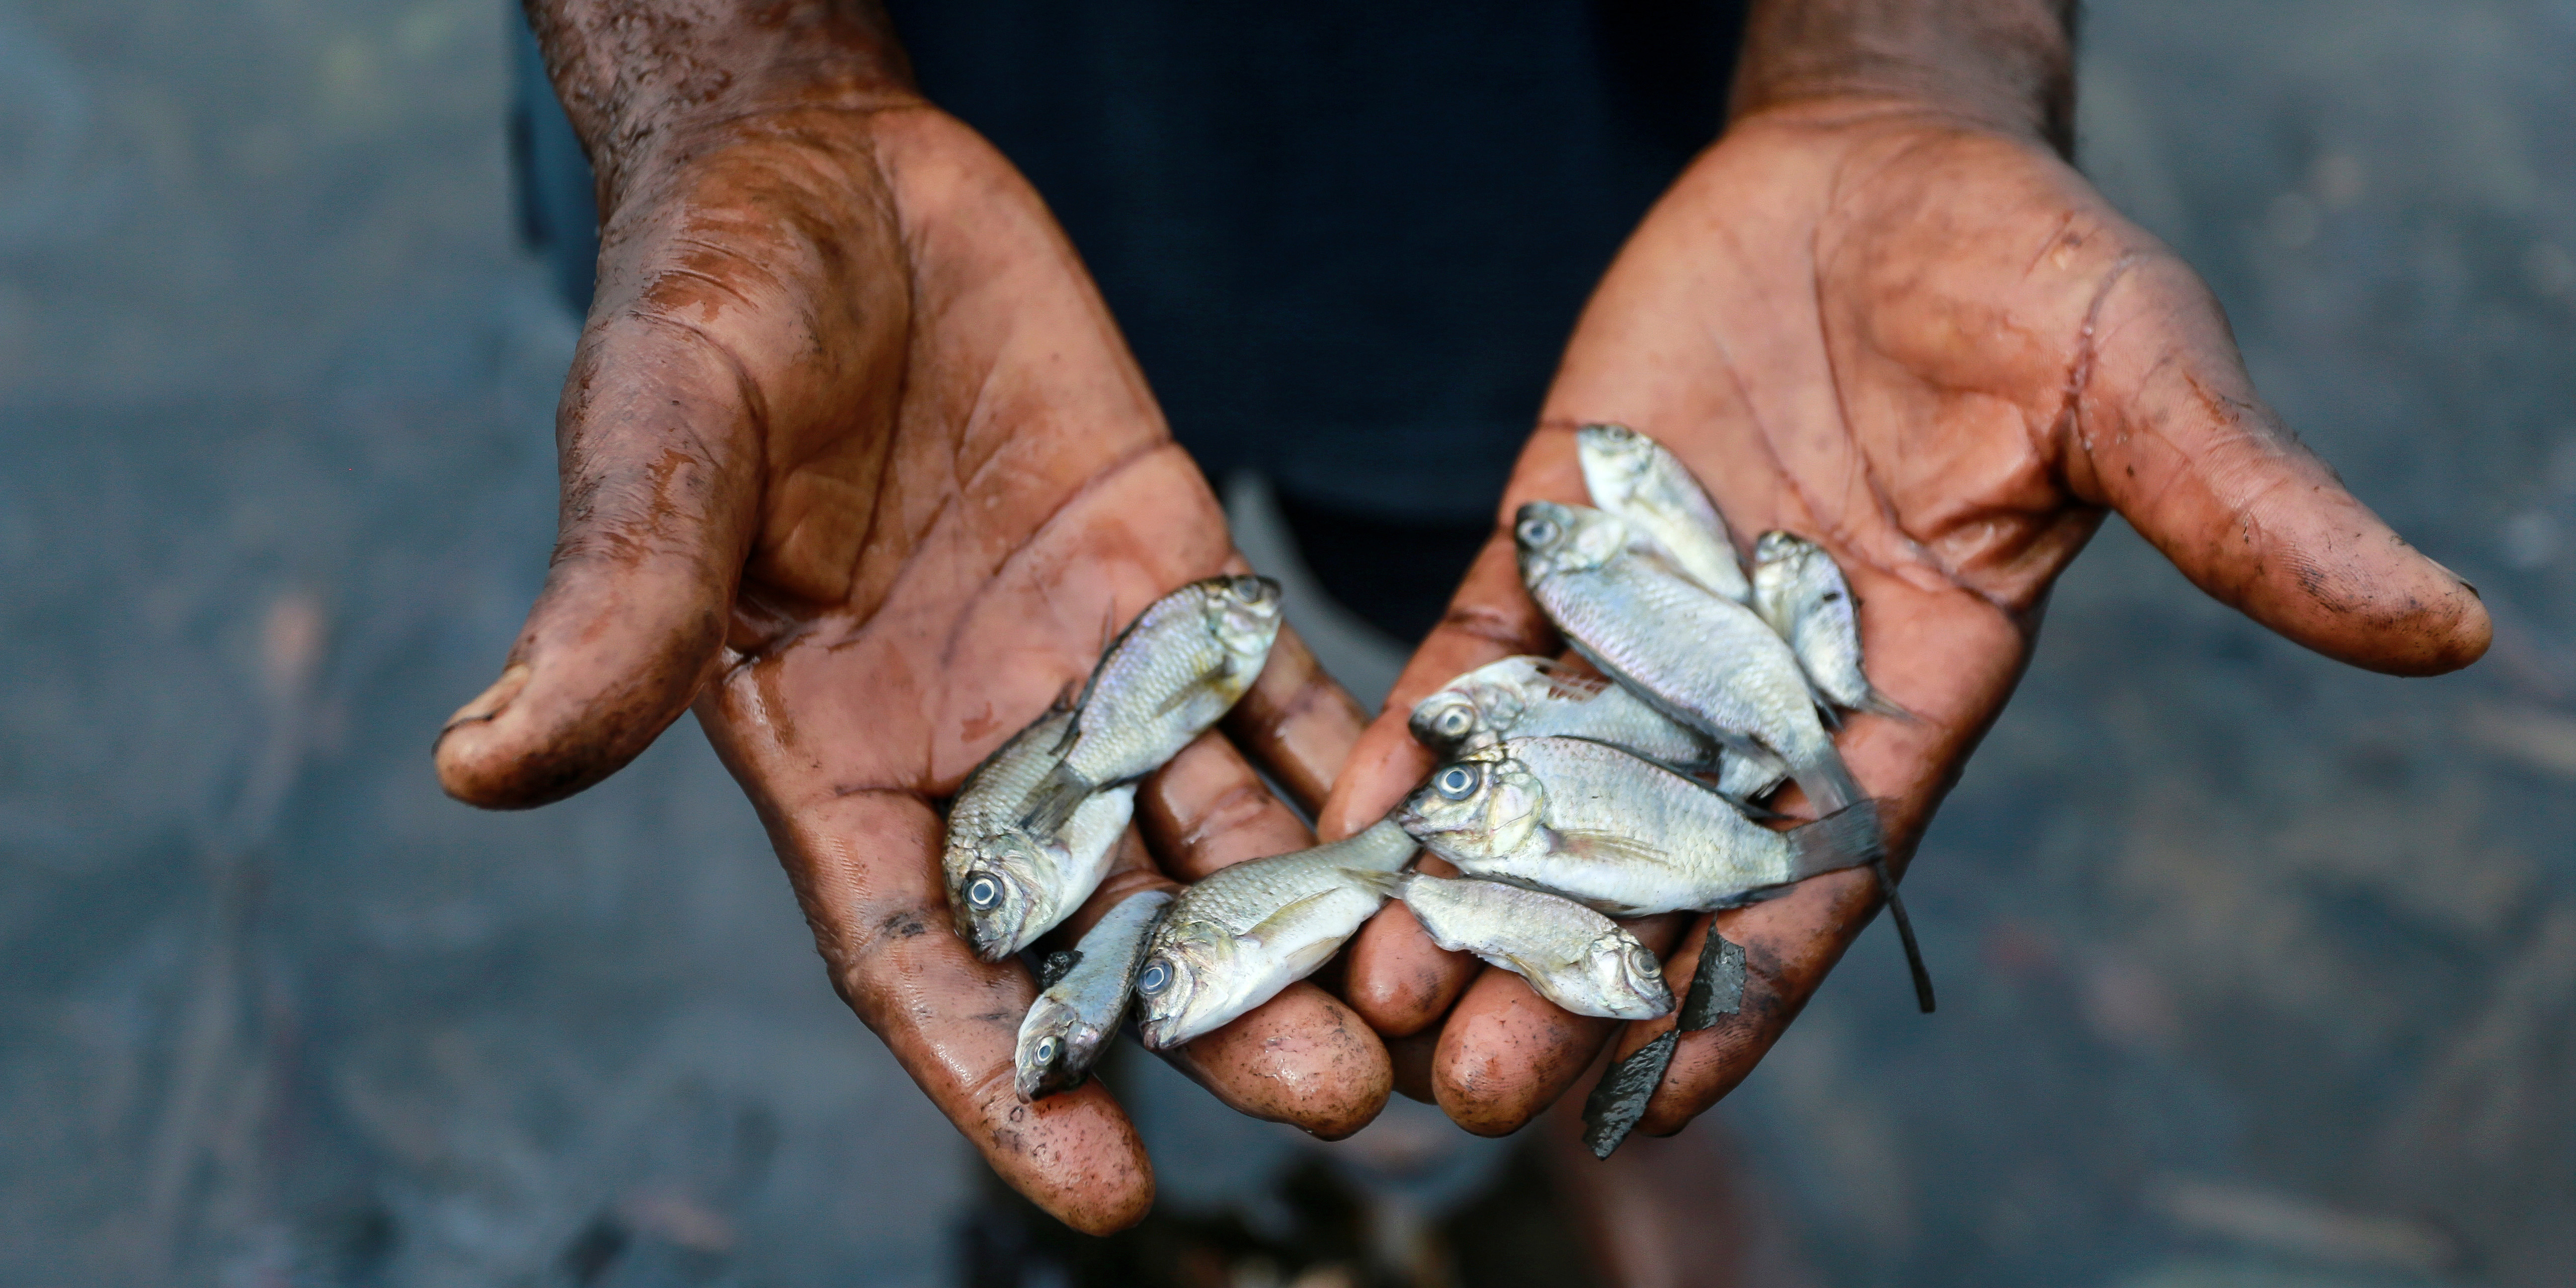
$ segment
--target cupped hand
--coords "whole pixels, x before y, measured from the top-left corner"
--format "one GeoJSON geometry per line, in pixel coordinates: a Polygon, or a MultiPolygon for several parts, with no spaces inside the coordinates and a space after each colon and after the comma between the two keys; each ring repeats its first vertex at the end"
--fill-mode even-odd
{"type": "MultiPolygon", "coordinates": [[[[604,230],[600,288],[560,408],[562,515],[552,571],[498,682],[455,716],[436,748],[441,780],[455,796],[486,807],[532,807],[585,788],[629,761],[690,705],[769,829],[838,992],[1005,1178],[1078,1228],[1105,1232],[1143,1215],[1152,1175],[1130,1124],[1099,1084],[1024,1106],[1013,1092],[1013,1038],[1034,988],[1020,963],[983,964],[952,929],[937,858],[943,823],[936,804],[980,758],[1081,680],[1109,637],[1164,591],[1240,564],[1208,486],[1177,445],[1074,253],[1028,185],[979,137],[905,94],[876,101],[741,112],[621,152],[604,230]]],[[[1284,634],[1264,676],[1231,719],[1144,787],[1136,816],[1162,871],[1187,880],[1223,863],[1312,843],[1301,822],[1262,786],[1254,762],[1313,808],[1360,732],[1361,714],[1284,634]]],[[[1332,1136],[1358,1129],[1385,1100],[1388,1059],[1374,1035],[1319,989],[1303,985],[1181,1054],[1180,1062],[1231,1104],[1332,1136]]],[[[1160,879],[1132,843],[1116,891],[1160,879]]]]}
{"type": "MultiPolygon", "coordinates": [[[[2215,300],[2176,255],[2113,211],[2072,168],[2036,139],[1891,99],[1819,99],[1766,109],[1737,121],[1649,214],[1588,305],[1499,513],[1533,499],[1585,501],[1571,430],[1580,422],[1621,422],[1661,439],[1691,467],[1729,518],[1740,546],[1775,527],[1818,539],[1843,566],[1857,599],[1870,678],[1919,720],[1854,716],[1837,741],[1863,787],[1881,800],[1898,870],[2025,667],[2051,583],[2114,509],[2205,591],[2283,635],[2340,661],[2396,675],[2429,675],[2467,665],[2485,650],[2490,625],[2472,587],[2411,548],[2351,495],[2256,397],[2215,300]]],[[[1516,1129],[1577,1081],[1616,1026],[1556,1011],[1515,977],[1435,948],[1398,905],[1354,939],[1346,994],[1458,1122],[1485,1134],[1516,1129]]],[[[1747,948],[1749,982],[1741,1012],[1683,1039],[1640,1127],[1669,1134],[1729,1092],[1765,1053],[1881,904],[1873,877],[1858,870],[1812,878],[1781,898],[1715,916],[1716,929],[1747,948]]],[[[1505,523],[1403,675],[1319,819],[1330,836],[1379,818],[1434,764],[1404,728],[1409,705],[1462,671],[1511,653],[1554,653],[1561,643],[1520,587],[1505,523]]],[[[1670,973],[1683,988],[1711,920],[1699,917],[1679,940],[1670,973]]],[[[1672,1028],[1669,1016],[1615,1035],[1622,1055],[1672,1028]]]]}

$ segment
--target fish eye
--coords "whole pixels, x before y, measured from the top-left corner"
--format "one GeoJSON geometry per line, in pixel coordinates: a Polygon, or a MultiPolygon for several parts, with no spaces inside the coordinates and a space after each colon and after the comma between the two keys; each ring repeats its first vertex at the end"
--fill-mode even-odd
{"type": "Polygon", "coordinates": [[[1541,517],[1531,517],[1520,522],[1515,533],[1523,544],[1537,548],[1545,547],[1555,542],[1558,532],[1557,525],[1551,520],[1541,517]]]}
{"type": "Polygon", "coordinates": [[[966,900],[972,908],[978,911],[989,911],[999,903],[1001,895],[1000,884],[990,876],[979,875],[967,885],[965,893],[966,900]]]}
{"type": "Polygon", "coordinates": [[[1159,994],[1169,985],[1173,973],[1168,963],[1158,958],[1149,963],[1137,980],[1137,992],[1149,997],[1159,994]]]}
{"type": "Polygon", "coordinates": [[[1628,954],[1631,967],[1642,976],[1652,977],[1660,974],[1660,964],[1652,951],[1640,945],[1630,949],[1628,954]]]}
{"type": "Polygon", "coordinates": [[[1257,576],[1243,575],[1232,579],[1230,588],[1235,597],[1249,604],[1260,604],[1269,597],[1269,585],[1257,576]]]}
{"type": "Polygon", "coordinates": [[[1058,1045],[1057,1039],[1051,1035],[1042,1039],[1035,1050],[1036,1059],[1041,1063],[1053,1062],[1057,1053],[1058,1045]]]}
{"type": "Polygon", "coordinates": [[[1441,715],[1436,726],[1443,732],[1454,736],[1468,733],[1472,724],[1472,715],[1464,707],[1454,707],[1441,715]]]}
{"type": "Polygon", "coordinates": [[[1434,789],[1443,797],[1450,800],[1462,800],[1473,794],[1478,784],[1480,775],[1475,768],[1465,765],[1452,765],[1440,772],[1434,779],[1434,789]]]}

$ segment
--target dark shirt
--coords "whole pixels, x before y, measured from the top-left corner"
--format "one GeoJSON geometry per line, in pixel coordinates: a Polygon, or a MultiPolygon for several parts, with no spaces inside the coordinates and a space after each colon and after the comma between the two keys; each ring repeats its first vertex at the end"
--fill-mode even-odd
{"type": "Polygon", "coordinates": [[[1483,522],[1533,421],[1582,302],[1628,232],[1693,153],[1716,136],[1742,18],[1740,0],[1470,0],[1451,4],[1308,0],[1293,6],[1194,4],[1182,0],[896,0],[889,6],[926,95],[989,137],[1036,184],[1085,258],[1182,441],[1218,480],[1239,467],[1263,470],[1288,496],[1345,510],[1435,522],[1483,522]]]}
{"type": "MultiPolygon", "coordinates": [[[[925,94],[987,136],[1034,182],[1083,255],[1182,441],[1213,479],[1255,468],[1276,483],[1295,540],[1329,593],[1402,639],[1426,630],[1477,547],[1585,298],[1629,231],[1695,151],[1716,137],[1743,19],[1743,0],[1307,0],[1292,7],[1133,0],[889,0],[925,94]]],[[[589,174],[522,26],[513,140],[529,237],[547,249],[566,299],[586,309],[596,244],[589,174]]]]}

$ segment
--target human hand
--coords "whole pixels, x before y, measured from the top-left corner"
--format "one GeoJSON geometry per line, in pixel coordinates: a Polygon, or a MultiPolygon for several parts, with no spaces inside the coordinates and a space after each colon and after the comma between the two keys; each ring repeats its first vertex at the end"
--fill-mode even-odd
{"type": "MultiPolygon", "coordinates": [[[[1457,674],[1510,653],[1555,653],[1561,643],[1519,585],[1507,520],[1525,500],[1585,501],[1570,431],[1580,422],[1620,422],[1657,437],[1705,483],[1743,544],[1774,527],[1816,538],[1841,562],[1857,598],[1871,679],[1918,721],[1855,715],[1836,740],[1862,786],[1879,798],[1897,870],[2024,668],[2052,582],[2114,509],[2203,589],[2289,638],[2350,664],[2407,676],[2450,671],[2480,656],[2490,627],[2473,589],[2399,540],[2257,400],[2216,303],[2184,263],[2106,204],[2033,130],[1911,95],[1840,93],[1758,104],[1684,174],[1623,251],[1585,312],[1499,513],[1504,521],[1358,748],[1319,821],[1328,837],[1377,819],[1434,766],[1404,728],[1410,705],[1457,674]]],[[[1556,1011],[1514,976],[1435,949],[1400,906],[1390,906],[1353,941],[1345,994],[1454,1119],[1488,1135],[1516,1129],[1568,1089],[1619,1026],[1556,1011]]],[[[1743,1009],[1711,1029],[1684,1035],[1640,1128],[1669,1134],[1731,1090],[1762,1057],[1880,905],[1876,880],[1863,869],[1815,877],[1776,900],[1716,915],[1713,925],[1748,951],[1743,1009]]],[[[1698,917],[1678,939],[1669,975],[1683,990],[1712,919],[1698,917]]],[[[1670,1016],[1615,1034],[1621,1056],[1674,1027],[1670,1016]]]]}
{"type": "MultiPolygon", "coordinates": [[[[498,682],[450,721],[436,749],[441,782],[460,799],[496,809],[540,805],[588,787],[629,761],[690,705],[769,829],[838,991],[1004,1178],[1077,1228],[1103,1233],[1138,1219],[1152,1199],[1151,1172],[1130,1123],[1098,1083],[1024,1106],[1013,1092],[1013,1037],[1036,990],[1019,962],[982,963],[952,929],[938,861],[943,822],[932,800],[1085,674],[1110,635],[1166,590],[1241,564],[1205,480],[1177,445],[1074,253],[1028,185],[983,141],[912,94],[877,30],[829,5],[792,5],[783,25],[679,6],[663,27],[632,23],[618,4],[563,3],[540,17],[557,80],[600,169],[605,212],[599,293],[568,380],[559,422],[564,507],[552,571],[498,682]]],[[[1142,786],[1136,821],[1162,873],[1189,880],[1226,863],[1312,844],[1304,825],[1262,785],[1254,762],[1312,809],[1360,731],[1359,711],[1288,634],[1235,714],[1142,786]]],[[[1322,990],[1303,984],[1177,1055],[1182,1066],[1233,1106],[1332,1137],[1357,1130],[1383,1105],[1390,1076],[1379,1040],[1322,990]]],[[[1089,925],[1116,895],[1162,879],[1131,834],[1117,875],[1067,930],[1089,925]]]]}

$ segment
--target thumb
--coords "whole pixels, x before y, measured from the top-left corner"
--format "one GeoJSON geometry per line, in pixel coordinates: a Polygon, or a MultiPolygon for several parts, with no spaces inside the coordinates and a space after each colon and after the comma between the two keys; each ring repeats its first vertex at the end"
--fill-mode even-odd
{"type": "Polygon", "coordinates": [[[2069,483],[2088,501],[2113,507],[2201,589],[2289,639],[2345,663],[2393,675],[2432,675],[2467,666],[2488,648],[2492,623],[2472,586],[2404,542],[2258,400],[2217,302],[2198,278],[2176,260],[2155,254],[2129,260],[2100,291],[2083,335],[2091,351],[2079,354],[2067,452],[2069,483]]]}
{"type": "Polygon", "coordinates": [[[733,363],[702,336],[663,320],[631,314],[592,328],[574,362],[557,420],[562,490],[558,538],[545,585],[495,684],[457,711],[442,730],[434,751],[441,783],[449,795],[485,808],[527,808],[552,802],[589,787],[628,763],[677,718],[718,664],[759,495],[750,397],[733,363]]]}

